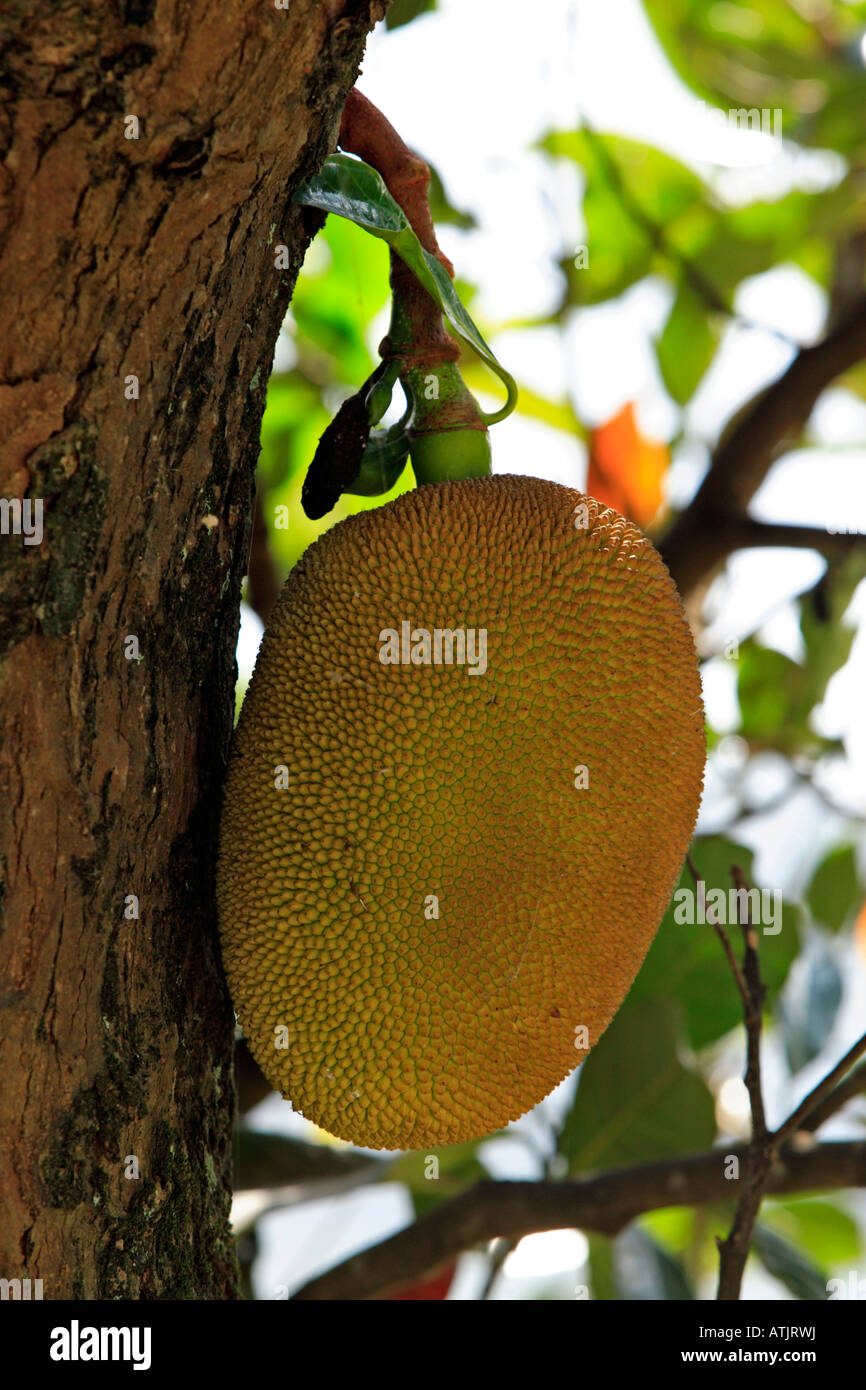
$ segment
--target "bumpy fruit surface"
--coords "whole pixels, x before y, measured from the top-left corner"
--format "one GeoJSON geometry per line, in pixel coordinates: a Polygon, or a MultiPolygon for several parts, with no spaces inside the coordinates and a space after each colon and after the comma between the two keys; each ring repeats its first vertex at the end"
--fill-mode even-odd
{"type": "Polygon", "coordinates": [[[675,885],[699,807],[704,757],[703,714],[695,650],[674,585],[651,542],[618,514],[570,489],[528,477],[498,476],[424,487],[337,525],[309,549],[290,575],[266,632],[233,744],[221,831],[218,892],[223,953],[234,1004],[254,1055],[268,1078],[303,1114],[337,1136],[372,1148],[408,1148],[455,1143],[492,1132],[536,1104],[584,1058],[582,1027],[592,1047],[616,1012],[642,963],[675,885]],[[459,642],[441,638],[437,665],[435,630],[476,634],[461,663],[459,642]]]}

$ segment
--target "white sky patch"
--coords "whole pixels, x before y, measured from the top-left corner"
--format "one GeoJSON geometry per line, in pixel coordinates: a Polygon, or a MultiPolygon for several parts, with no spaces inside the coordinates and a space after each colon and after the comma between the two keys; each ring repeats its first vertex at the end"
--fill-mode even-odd
{"type": "MultiPolygon", "coordinates": [[[[586,478],[586,454],[582,442],[560,430],[515,414],[491,430],[493,449],[493,471],[498,474],[502,473],[526,475],[549,479],[573,488],[584,489],[586,478]]],[[[493,407],[493,398],[478,396],[483,406],[489,409],[493,407]]]]}
{"type": "Polygon", "coordinates": [[[508,1278],[522,1278],[543,1276],[569,1270],[577,1270],[585,1263],[589,1253],[589,1244],[583,1233],[575,1230],[562,1229],[535,1233],[524,1237],[507,1257],[503,1267],[503,1274],[508,1278]]]}
{"type": "Polygon", "coordinates": [[[252,673],[264,629],[261,619],[249,605],[241,603],[240,626],[236,652],[239,680],[249,680],[252,673]]]}

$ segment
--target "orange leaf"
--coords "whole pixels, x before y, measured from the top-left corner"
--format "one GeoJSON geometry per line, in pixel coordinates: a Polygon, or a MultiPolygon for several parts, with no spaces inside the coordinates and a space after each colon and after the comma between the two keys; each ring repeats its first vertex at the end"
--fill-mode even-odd
{"type": "Polygon", "coordinates": [[[663,496],[662,483],[670,463],[668,446],[647,438],[638,429],[633,402],[628,402],[617,414],[592,432],[586,490],[589,495],[614,508],[643,528],[652,522],[660,508],[663,496]]]}

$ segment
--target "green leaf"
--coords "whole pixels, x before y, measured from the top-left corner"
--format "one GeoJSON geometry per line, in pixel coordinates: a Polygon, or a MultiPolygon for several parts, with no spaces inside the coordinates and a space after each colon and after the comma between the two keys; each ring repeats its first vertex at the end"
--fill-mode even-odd
{"type": "Polygon", "coordinates": [[[658,228],[664,228],[704,199],[705,188],[701,180],[688,166],[650,145],[621,136],[604,134],[587,129],[580,129],[569,132],[550,132],[540,143],[540,148],[556,157],[565,157],[580,165],[586,171],[589,188],[594,183],[609,190],[619,200],[620,216],[637,216],[638,225],[648,221],[658,228]]]}
{"type": "Polygon", "coordinates": [[[753,1249],[768,1273],[777,1279],[799,1299],[824,1301],[827,1297],[827,1278],[825,1273],[793,1245],[775,1231],[763,1224],[756,1224],[753,1235],[753,1249]]]}
{"type": "Polygon", "coordinates": [[[866,545],[858,551],[851,552],[844,561],[832,566],[825,575],[818,590],[805,598],[801,604],[800,625],[806,649],[806,667],[814,674],[808,695],[813,704],[822,701],[829,680],[848,661],[855,633],[854,627],[844,621],[845,612],[858,585],[866,575],[866,545]]]}
{"type": "Polygon", "coordinates": [[[648,1233],[639,1227],[633,1227],[614,1242],[613,1256],[615,1284],[618,1298],[625,1301],[682,1301],[695,1299],[695,1294],[685,1270],[680,1261],[650,1237],[648,1233]]]}
{"type": "Polygon", "coordinates": [[[507,391],[506,403],[499,411],[483,416],[487,426],[501,420],[513,410],[517,399],[517,389],[513,379],[500,364],[458,297],[448,273],[437,259],[423,248],[402,210],[391,195],[378,172],[359,160],[343,154],[334,154],[327,159],[320,173],[302,185],[295,194],[294,202],[317,207],[350,220],[386,242],[401,258],[440,307],[453,331],[467,343],[502,381],[507,391]]]}
{"type": "Polygon", "coordinates": [[[464,230],[475,229],[478,225],[477,218],[471,213],[454,206],[450,200],[440,174],[428,161],[428,167],[430,171],[430,181],[428,189],[428,200],[432,219],[435,225],[446,224],[456,226],[464,230]]]}
{"type": "Polygon", "coordinates": [[[677,1009],[672,999],[628,1001],[582,1065],[575,1099],[561,1129],[558,1150],[568,1158],[570,1173],[618,1167],[709,1147],[715,1136],[714,1101],[703,1080],[684,1066],[678,1055],[677,1009]]]}
{"type": "Polygon", "coordinates": [[[393,0],[385,19],[387,29],[392,30],[405,25],[421,15],[435,10],[437,6],[437,0],[393,0]]]}
{"type": "Polygon", "coordinates": [[[551,132],[539,147],[556,158],[568,158],[582,167],[586,176],[583,205],[588,263],[581,257],[564,259],[560,264],[568,283],[568,304],[593,304],[619,295],[654,269],[657,261],[669,270],[676,258],[665,248],[673,246],[697,218],[706,217],[704,184],[689,168],[650,146],[618,136],[603,135],[585,129],[569,132],[551,132]]]}
{"type": "Polygon", "coordinates": [[[410,441],[408,435],[397,425],[390,430],[372,430],[362,457],[359,471],[352,483],[343,489],[351,496],[380,497],[393,488],[401,475],[409,457],[410,441]]]}
{"type": "Polygon", "coordinates": [[[420,282],[438,303],[452,328],[501,379],[507,390],[506,404],[493,414],[482,414],[486,425],[493,424],[509,415],[517,403],[517,388],[513,379],[499,363],[457,295],[450,277],[439,261],[423,248],[412,232],[413,244],[402,249],[396,248],[420,282]],[[426,276],[418,252],[426,265],[426,276]]]}
{"type": "Polygon", "coordinates": [[[857,1223],[851,1215],[829,1200],[805,1197],[781,1201],[774,1199],[767,1201],[762,1209],[763,1224],[772,1228],[797,1246],[804,1249],[818,1262],[828,1266],[857,1260],[861,1254],[861,1241],[857,1223]]]}
{"type": "MultiPolygon", "coordinates": [[[[691,1046],[699,1049],[742,1023],[742,1004],[723,949],[711,925],[689,925],[675,921],[676,897],[669,906],[643,966],[629,995],[629,1000],[676,998],[682,1007],[687,1038],[691,1046]]],[[[717,888],[729,895],[732,884],[730,873],[732,864],[741,867],[750,886],[755,886],[752,850],[722,837],[702,837],[694,841],[691,854],[708,892],[717,888]]],[[[762,974],[771,1000],[780,990],[799,948],[799,908],[783,901],[779,933],[759,933],[762,974]]],[[[694,892],[694,883],[688,869],[684,866],[677,889],[694,892]]],[[[739,927],[728,934],[736,953],[741,954],[739,927]]]]}
{"type": "Polygon", "coordinates": [[[589,1251],[590,1285],[593,1301],[616,1301],[617,1293],[614,1275],[614,1261],[613,1242],[611,1238],[593,1233],[589,1237],[589,1251]]]}
{"type": "Polygon", "coordinates": [[[328,213],[336,213],[391,243],[391,239],[409,228],[409,222],[402,210],[390,194],[378,172],[361,160],[337,152],[327,158],[320,172],[299,187],[292,200],[298,204],[314,206],[328,213]]]}
{"type": "Polygon", "coordinates": [[[846,845],[832,850],[825,858],[815,872],[806,893],[806,900],[813,917],[834,931],[839,931],[859,907],[863,895],[859,882],[854,846],[846,845]]]}
{"type": "Polygon", "coordinates": [[[792,1072],[797,1072],[821,1052],[832,1030],[842,997],[842,979],[834,958],[822,944],[810,950],[808,957],[800,961],[779,1001],[777,1014],[782,1025],[784,1043],[789,1066],[792,1072]]]}
{"type": "Polygon", "coordinates": [[[713,358],[719,341],[719,335],[710,318],[705,302],[690,284],[682,280],[663,332],[656,345],[657,358],[664,383],[669,393],[678,404],[684,405],[691,399],[713,358]]]}
{"type": "Polygon", "coordinates": [[[841,747],[838,740],[824,738],[813,730],[811,720],[813,708],[823,700],[829,680],[848,660],[855,630],[842,620],[857,584],[866,574],[866,547],[847,556],[844,562],[830,566],[818,587],[803,598],[800,605],[800,625],[807,654],[802,665],[778,652],[761,646],[752,638],[740,645],[738,684],[741,719],[739,732],[755,751],[771,748],[789,755],[799,754],[812,756],[841,747]]]}
{"type": "Polygon", "coordinates": [[[738,670],[737,691],[741,712],[740,734],[755,749],[784,745],[785,751],[793,751],[801,746],[809,733],[803,722],[812,706],[801,693],[810,676],[808,670],[781,652],[760,646],[756,641],[741,644],[738,670]],[[792,718],[795,708],[798,716],[796,721],[792,718]]]}
{"type": "Polygon", "coordinates": [[[640,1219],[641,1227],[665,1249],[675,1254],[683,1254],[694,1244],[696,1224],[696,1208],[673,1206],[660,1208],[644,1214],[640,1219]]]}

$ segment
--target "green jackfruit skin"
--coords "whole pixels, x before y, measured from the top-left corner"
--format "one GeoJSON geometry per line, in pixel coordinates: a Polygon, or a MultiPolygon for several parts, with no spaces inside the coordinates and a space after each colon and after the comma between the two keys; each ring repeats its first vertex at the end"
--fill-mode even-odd
{"type": "Polygon", "coordinates": [[[405,1149],[457,1143],[491,1133],[539,1102],[585,1057],[581,1027],[593,1046],[613,1017],[640,968],[677,880],[698,812],[705,754],[704,721],[696,652],[674,584],[651,542],[619,514],[572,490],[537,478],[498,476],[425,486],[337,525],[309,549],[288,578],[265,635],[235,735],[227,779],[217,883],[223,957],[235,1008],[254,1055],[269,1081],[302,1113],[329,1132],[363,1147],[405,1149]],[[469,664],[382,664],[380,634],[409,621],[413,630],[461,629],[487,632],[487,670],[473,675],[469,664]]]}

